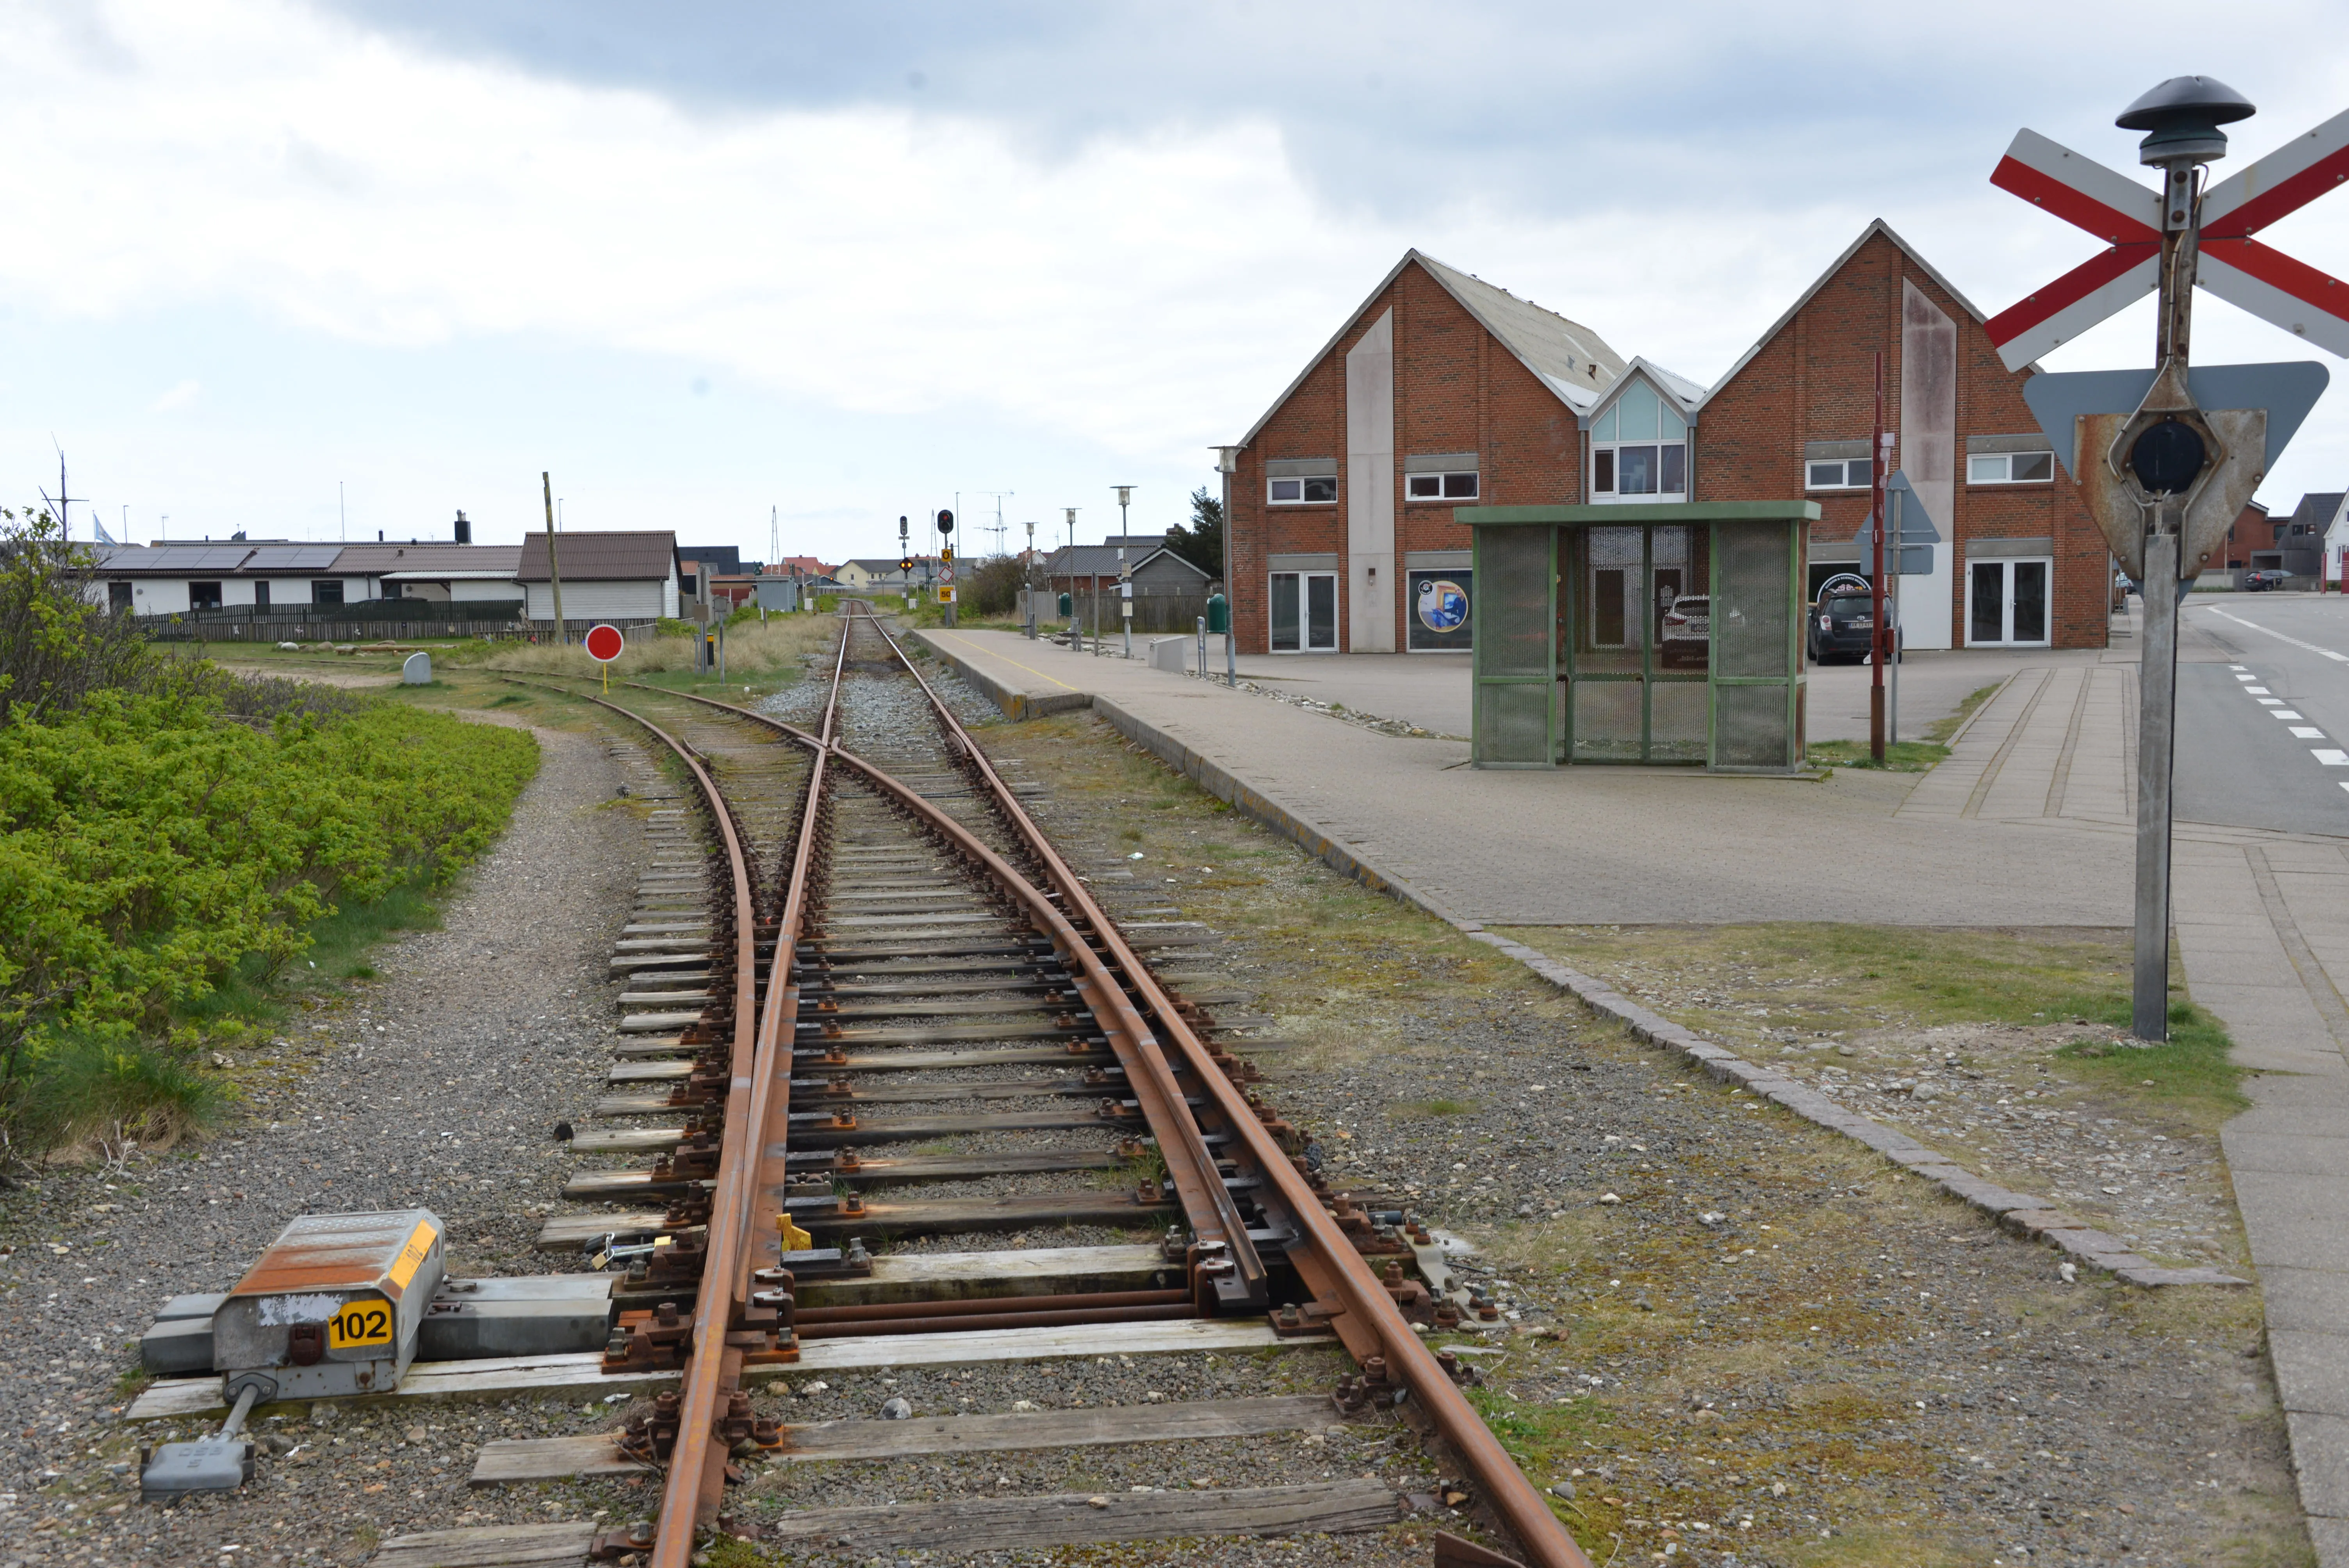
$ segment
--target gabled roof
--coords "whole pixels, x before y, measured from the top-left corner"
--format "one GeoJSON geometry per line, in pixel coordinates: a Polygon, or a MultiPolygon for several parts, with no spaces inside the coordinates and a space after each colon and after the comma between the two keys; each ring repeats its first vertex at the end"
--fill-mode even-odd
{"type": "MultiPolygon", "coordinates": [[[[577,581],[667,581],[675,565],[677,551],[673,531],[615,531],[563,533],[556,551],[564,578],[577,581]]],[[[525,534],[515,580],[524,582],[549,582],[548,535],[543,531],[525,534]]]]}
{"type": "Polygon", "coordinates": [[[2346,492],[2309,492],[2302,495],[2289,521],[2304,524],[2321,523],[2329,525],[2340,513],[2346,492]]]}
{"type": "Polygon", "coordinates": [[[1588,328],[1413,249],[1385,275],[1247,431],[1238,445],[1248,446],[1312,371],[1361,320],[1407,266],[1417,263],[1475,320],[1568,406],[1578,408],[1628,368],[1621,356],[1588,328]]]}
{"type": "MultiPolygon", "coordinates": [[[[1047,575],[1115,578],[1120,569],[1118,547],[1112,543],[1064,546],[1053,552],[1043,563],[1047,575]]],[[[1135,572],[1164,558],[1206,580],[1213,575],[1161,543],[1146,550],[1128,546],[1125,565],[1135,572]]]]}
{"type": "Polygon", "coordinates": [[[1698,408],[1725,387],[1794,318],[1871,238],[1881,234],[1980,324],[1985,324],[1988,318],[1961,291],[1881,219],[1876,219],[1838,255],[1711,387],[1705,390],[1698,408]]]}
{"type": "Polygon", "coordinates": [[[1625,371],[1587,405],[1576,405],[1579,422],[1585,429],[1626,392],[1637,377],[1642,377],[1677,406],[1684,418],[1693,422],[1696,410],[1709,393],[1702,385],[1636,356],[1625,371]]]}

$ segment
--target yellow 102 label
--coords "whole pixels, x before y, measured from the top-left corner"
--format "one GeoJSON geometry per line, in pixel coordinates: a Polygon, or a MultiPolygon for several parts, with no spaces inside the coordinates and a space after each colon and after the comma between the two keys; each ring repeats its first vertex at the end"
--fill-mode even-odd
{"type": "Polygon", "coordinates": [[[346,1349],[390,1344],[393,1337],[393,1312],[391,1304],[379,1298],[349,1302],[327,1321],[329,1347],[346,1349]]]}

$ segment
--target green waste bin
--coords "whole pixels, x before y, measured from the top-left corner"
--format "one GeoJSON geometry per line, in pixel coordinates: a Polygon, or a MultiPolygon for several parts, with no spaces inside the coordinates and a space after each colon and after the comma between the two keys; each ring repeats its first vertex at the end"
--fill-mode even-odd
{"type": "Polygon", "coordinates": [[[1210,596],[1206,605],[1206,630],[1212,634],[1228,634],[1231,629],[1229,603],[1224,594],[1218,593],[1210,596]]]}

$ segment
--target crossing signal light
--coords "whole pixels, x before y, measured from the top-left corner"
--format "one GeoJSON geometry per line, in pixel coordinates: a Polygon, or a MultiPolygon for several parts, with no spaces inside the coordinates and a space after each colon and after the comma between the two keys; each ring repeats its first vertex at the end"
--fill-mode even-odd
{"type": "Polygon", "coordinates": [[[898,564],[901,573],[910,573],[916,564],[910,556],[904,556],[899,559],[898,564]]]}
{"type": "Polygon", "coordinates": [[[936,531],[943,535],[951,534],[955,521],[953,512],[949,510],[941,509],[936,515],[936,531]]]}

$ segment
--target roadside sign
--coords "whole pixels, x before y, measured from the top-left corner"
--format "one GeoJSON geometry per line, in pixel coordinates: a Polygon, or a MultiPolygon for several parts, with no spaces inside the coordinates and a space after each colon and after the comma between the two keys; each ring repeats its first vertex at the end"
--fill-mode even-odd
{"type": "Polygon", "coordinates": [[[956,602],[956,588],[949,583],[942,583],[937,589],[937,601],[940,604],[950,605],[956,602]]]}
{"type": "MultiPolygon", "coordinates": [[[[2007,368],[2016,370],[2158,289],[2163,220],[2161,193],[2028,129],[2019,132],[1991,178],[1993,184],[2095,235],[2110,247],[1990,319],[1985,327],[2007,368]]],[[[2209,189],[2199,206],[2198,287],[2333,352],[2349,357],[2349,286],[2250,237],[2349,178],[2349,111],[2344,112],[2209,189]]]]}
{"type": "Polygon", "coordinates": [[[952,584],[956,579],[954,563],[950,558],[940,561],[937,572],[937,581],[942,583],[952,584]]]}
{"type": "Polygon", "coordinates": [[[607,664],[618,658],[626,649],[625,637],[619,629],[608,624],[599,624],[589,630],[585,638],[585,647],[589,655],[599,662],[607,664]]]}
{"type": "MultiPolygon", "coordinates": [[[[2321,363],[2304,362],[2189,367],[2187,379],[2191,397],[2226,448],[2225,457],[2187,502],[2181,538],[2180,581],[2190,581],[2222,553],[2224,537],[2329,383],[2329,372],[2321,363]]],[[[2039,374],[2024,383],[2023,396],[2064,469],[2079,487],[2115,557],[2132,579],[2143,578],[2143,506],[2122,478],[2102,460],[2151,389],[2157,371],[2148,369],[2039,374]]]]}

